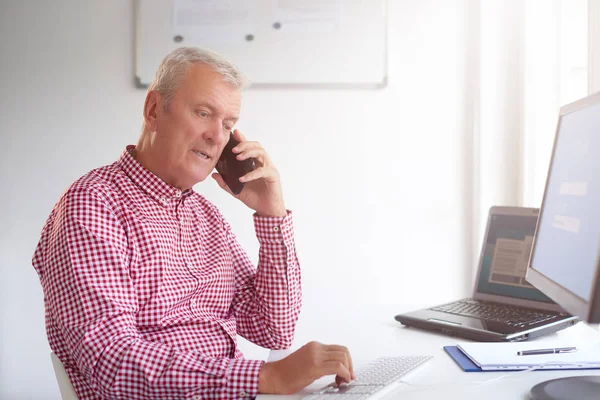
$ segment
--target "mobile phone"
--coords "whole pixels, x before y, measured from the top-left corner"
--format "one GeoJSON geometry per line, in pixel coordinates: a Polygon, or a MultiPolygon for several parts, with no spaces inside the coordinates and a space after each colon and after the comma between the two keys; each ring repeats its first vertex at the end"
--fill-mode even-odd
{"type": "Polygon", "coordinates": [[[254,158],[249,158],[245,160],[239,160],[236,158],[237,154],[233,153],[232,149],[239,143],[234,137],[233,132],[230,132],[230,137],[228,142],[224,148],[216,165],[216,169],[232,192],[237,195],[241,192],[244,186],[244,183],[239,181],[239,178],[254,170],[255,166],[254,158]]]}

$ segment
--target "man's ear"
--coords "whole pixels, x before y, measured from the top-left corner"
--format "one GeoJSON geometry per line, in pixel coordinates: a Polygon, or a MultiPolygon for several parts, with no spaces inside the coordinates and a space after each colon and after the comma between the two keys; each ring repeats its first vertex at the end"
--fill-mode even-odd
{"type": "Polygon", "coordinates": [[[148,92],[145,100],[143,116],[144,116],[145,124],[147,128],[150,132],[155,132],[157,128],[157,115],[160,99],[160,94],[154,90],[148,92]]]}

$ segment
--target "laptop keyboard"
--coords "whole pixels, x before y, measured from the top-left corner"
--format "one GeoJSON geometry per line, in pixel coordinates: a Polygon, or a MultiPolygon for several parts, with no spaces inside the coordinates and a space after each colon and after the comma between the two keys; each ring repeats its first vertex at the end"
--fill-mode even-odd
{"type": "Polygon", "coordinates": [[[472,299],[465,299],[459,301],[431,308],[430,310],[443,312],[467,317],[471,317],[515,326],[523,327],[537,324],[557,318],[558,314],[546,311],[540,310],[529,309],[496,303],[484,302],[472,299]]]}

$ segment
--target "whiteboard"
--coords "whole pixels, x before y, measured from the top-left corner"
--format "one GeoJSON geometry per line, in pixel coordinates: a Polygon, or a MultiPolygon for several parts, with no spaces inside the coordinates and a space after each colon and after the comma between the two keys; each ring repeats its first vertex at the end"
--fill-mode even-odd
{"type": "Polygon", "coordinates": [[[253,86],[273,85],[292,86],[352,86],[381,87],[387,84],[387,0],[136,0],[135,76],[137,87],[146,87],[152,82],[155,72],[164,56],[177,47],[194,46],[211,49],[221,54],[238,66],[248,77],[253,86]]]}

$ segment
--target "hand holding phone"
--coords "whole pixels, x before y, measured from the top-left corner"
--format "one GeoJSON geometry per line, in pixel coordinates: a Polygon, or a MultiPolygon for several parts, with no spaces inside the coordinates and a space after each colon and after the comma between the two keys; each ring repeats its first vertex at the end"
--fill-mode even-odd
{"type": "Polygon", "coordinates": [[[238,156],[231,150],[240,143],[239,141],[234,138],[233,132],[230,132],[230,137],[228,142],[223,150],[219,159],[216,165],[216,169],[234,195],[238,195],[242,190],[245,184],[238,179],[255,169],[255,165],[254,159],[250,158],[243,160],[239,160],[235,157],[238,156]]]}

